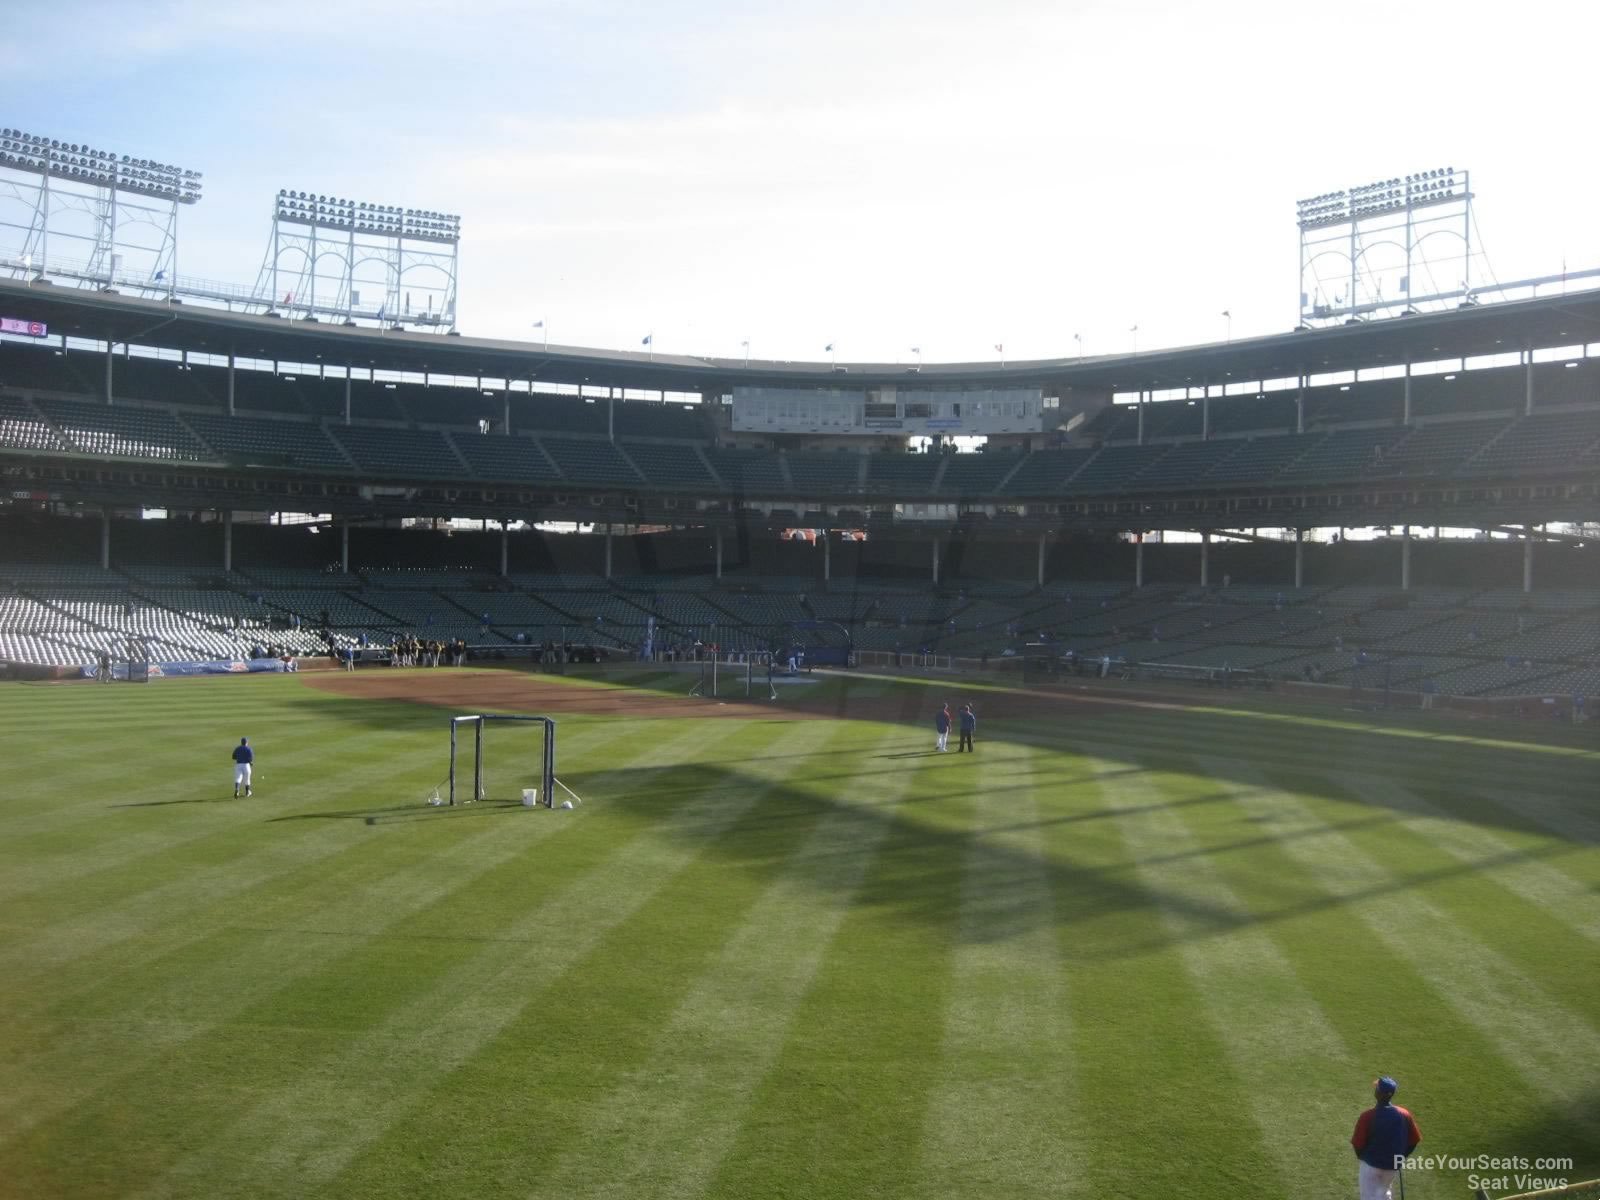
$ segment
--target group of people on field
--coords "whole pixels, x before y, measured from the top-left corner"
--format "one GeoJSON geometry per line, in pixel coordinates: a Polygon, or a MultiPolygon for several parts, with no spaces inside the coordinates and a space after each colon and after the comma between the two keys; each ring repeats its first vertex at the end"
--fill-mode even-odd
{"type": "Polygon", "coordinates": [[[947,701],[937,713],[935,719],[936,735],[936,751],[946,753],[949,734],[953,726],[959,728],[958,752],[975,752],[973,737],[976,729],[977,719],[971,703],[964,704],[958,714],[953,714],[950,705],[947,701]]]}
{"type": "Polygon", "coordinates": [[[413,635],[397,639],[391,650],[390,665],[400,667],[423,666],[428,667],[449,666],[464,666],[467,658],[467,646],[464,640],[457,638],[447,642],[419,639],[413,635]]]}

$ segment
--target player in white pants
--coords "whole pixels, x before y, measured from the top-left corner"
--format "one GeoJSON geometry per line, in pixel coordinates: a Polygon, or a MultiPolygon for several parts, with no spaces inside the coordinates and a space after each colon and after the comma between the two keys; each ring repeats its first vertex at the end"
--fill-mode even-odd
{"type": "Polygon", "coordinates": [[[252,796],[252,779],[253,749],[249,746],[247,738],[242,737],[239,745],[234,748],[232,755],[234,763],[234,798],[239,798],[241,786],[246,797],[252,796]]]}

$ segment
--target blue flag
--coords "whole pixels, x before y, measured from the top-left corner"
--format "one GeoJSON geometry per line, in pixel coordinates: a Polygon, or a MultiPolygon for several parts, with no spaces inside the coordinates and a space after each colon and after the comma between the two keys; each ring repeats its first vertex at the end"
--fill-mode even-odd
{"type": "Polygon", "coordinates": [[[642,340],[641,345],[651,345],[653,341],[653,334],[645,336],[642,340]]]}

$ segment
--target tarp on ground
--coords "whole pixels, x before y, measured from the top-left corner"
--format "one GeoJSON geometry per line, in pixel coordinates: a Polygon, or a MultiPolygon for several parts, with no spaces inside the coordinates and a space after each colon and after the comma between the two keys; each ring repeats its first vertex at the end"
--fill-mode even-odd
{"type": "MultiPolygon", "coordinates": [[[[150,678],[166,677],[267,672],[282,672],[285,664],[275,657],[246,659],[155,663],[150,663],[148,669],[150,678]]],[[[128,678],[128,665],[126,661],[111,663],[112,678],[123,679],[128,678]]],[[[81,666],[81,675],[86,678],[96,678],[97,668],[94,664],[81,666]]]]}

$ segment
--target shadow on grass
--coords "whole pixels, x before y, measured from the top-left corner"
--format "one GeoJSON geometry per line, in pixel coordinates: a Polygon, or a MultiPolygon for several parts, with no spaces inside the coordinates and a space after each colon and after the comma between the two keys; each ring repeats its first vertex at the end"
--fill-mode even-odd
{"type": "Polygon", "coordinates": [[[1571,1168],[1531,1168],[1524,1173],[1548,1179],[1564,1177],[1570,1183],[1600,1178],[1600,1090],[1594,1090],[1572,1102],[1547,1102],[1535,1109],[1533,1114],[1512,1125],[1492,1129],[1489,1133],[1490,1140],[1481,1147],[1482,1152],[1524,1158],[1531,1163],[1541,1159],[1572,1159],[1571,1168]]]}
{"type": "MultiPolygon", "coordinates": [[[[972,701],[980,714],[980,744],[1011,744],[1092,756],[1128,771],[1194,771],[1191,754],[1206,753],[1211,776],[1219,783],[1255,787],[1261,773],[1294,775],[1308,779],[1321,772],[1353,771],[1429,788],[1428,798],[1448,817],[1484,827],[1549,837],[1552,829],[1503,799],[1535,793],[1560,800],[1560,811],[1575,814],[1560,836],[1580,844],[1600,844],[1600,753],[1538,742],[1524,729],[1502,726],[1439,725],[1422,719],[1429,714],[1388,713],[1356,718],[1333,710],[1280,712],[1250,707],[1219,709],[1186,706],[1181,698],[1153,703],[1119,703],[1115,686],[1095,687],[1086,694],[1019,692],[956,680],[871,682],[872,695],[851,698],[851,679],[829,679],[827,695],[747,721],[787,726],[796,707],[807,715],[905,725],[914,730],[920,748],[938,703],[972,701]]],[[[426,700],[363,700],[307,690],[292,703],[314,709],[317,717],[377,731],[414,730],[424,736],[447,738],[449,710],[426,700]]],[[[857,770],[834,775],[840,784],[862,781],[871,774],[898,772],[937,752],[918,748],[875,756],[906,765],[880,772],[857,770]]],[[[686,698],[683,717],[702,716],[705,710],[686,698]]],[[[739,768],[742,760],[720,759],[703,765],[739,768]]],[[[601,689],[574,689],[574,701],[605,691],[601,689]]],[[[1195,705],[1213,705],[1217,696],[1196,695],[1195,705]]],[[[784,755],[800,763],[818,754],[784,755]]],[[[984,754],[968,761],[981,768],[984,754]]]]}
{"type": "MultiPolygon", "coordinates": [[[[1063,933],[1060,944],[1069,961],[1114,961],[1351,906],[1522,863],[1546,861],[1576,850],[1575,846],[1552,843],[1400,874],[1362,890],[1336,894],[1286,875],[1291,892],[1280,902],[1240,911],[1141,879],[1139,868],[1218,858],[1296,841],[1375,828],[1402,818],[1400,812],[1376,811],[1273,835],[1250,830],[1249,836],[1106,864],[1071,860],[1072,845],[1056,845],[1049,854],[1005,843],[997,834],[1226,803],[1237,793],[1226,789],[1141,805],[1052,814],[1024,822],[975,828],[951,827],[949,809],[938,815],[934,806],[970,801],[971,788],[913,792],[896,803],[834,796],[814,778],[775,787],[734,770],[691,764],[653,773],[648,785],[626,769],[581,780],[609,805],[650,821],[662,807],[720,790],[735,794],[759,787],[766,793],[759,805],[740,819],[736,835],[719,837],[702,852],[769,881],[787,869],[798,837],[820,818],[839,817],[859,824],[862,833],[839,854],[869,854],[875,859],[852,903],[898,920],[938,926],[956,936],[989,943],[1008,940],[1048,926],[1063,933]],[[963,893],[971,906],[970,877],[985,881],[975,920],[962,915],[963,893]],[[1044,875],[1054,903],[1039,905],[1037,882],[1044,875]],[[1130,935],[1127,916],[1143,918],[1130,935]]],[[[661,836],[699,842],[699,822],[656,820],[661,836]]],[[[918,768],[924,781],[941,767],[918,768]]]]}
{"type": "Polygon", "coordinates": [[[451,806],[445,805],[435,806],[422,803],[378,808],[331,810],[295,813],[269,818],[267,823],[313,820],[363,820],[369,824],[422,820],[446,820],[519,811],[532,807],[515,800],[485,800],[451,806]]]}
{"type": "Polygon", "coordinates": [[[107,805],[111,808],[139,808],[186,804],[230,803],[241,798],[235,797],[213,797],[208,796],[140,802],[126,802],[107,805]]]}

